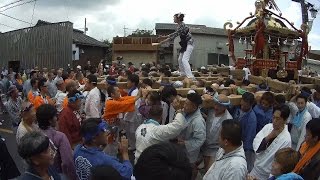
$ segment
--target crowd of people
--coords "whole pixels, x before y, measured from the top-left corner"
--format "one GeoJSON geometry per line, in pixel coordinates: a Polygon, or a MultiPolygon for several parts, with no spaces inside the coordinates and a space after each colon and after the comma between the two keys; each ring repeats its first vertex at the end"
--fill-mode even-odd
{"type": "MultiPolygon", "coordinates": [[[[313,91],[305,87],[294,90],[288,102],[282,94],[274,95],[264,83],[258,86],[258,92],[250,92],[242,88],[251,84],[245,75],[242,86],[236,86],[234,80],[220,78],[219,82],[207,87],[201,78],[193,82],[187,75],[184,81],[171,81],[165,78],[177,73],[168,66],[161,66],[153,63],[143,64],[137,69],[131,62],[129,65],[113,62],[111,66],[101,74],[99,67],[81,71],[81,67],[66,70],[60,69],[49,71],[45,68],[40,71],[36,68],[30,71],[27,77],[23,74],[11,71],[1,77],[1,93],[8,95],[1,98],[8,100],[2,106],[2,110],[7,112],[18,146],[18,153],[26,161],[24,172],[19,172],[6,147],[3,138],[0,142],[3,159],[1,159],[1,179],[11,179],[20,176],[22,180],[37,179],[63,179],[78,180],[127,179],[148,180],[152,179],[185,180],[193,180],[201,178],[205,180],[223,179],[260,179],[303,179],[310,180],[320,178],[320,87],[313,91]],[[219,90],[227,87],[234,89],[237,94],[242,96],[240,105],[231,104],[229,91],[219,90]],[[185,83],[193,84],[186,96],[182,97],[177,91],[185,83]],[[127,82],[127,89],[118,86],[118,82],[127,82]],[[151,89],[156,82],[161,85],[160,90],[151,89]],[[192,89],[200,87],[205,91],[201,94],[192,89]],[[101,77],[105,78],[100,82],[101,77]]],[[[194,76],[216,73],[201,67],[194,76]]]]}

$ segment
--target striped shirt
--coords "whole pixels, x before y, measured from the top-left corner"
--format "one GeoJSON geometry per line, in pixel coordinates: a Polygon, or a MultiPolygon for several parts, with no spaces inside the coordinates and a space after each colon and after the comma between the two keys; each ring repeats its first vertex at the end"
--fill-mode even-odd
{"type": "Polygon", "coordinates": [[[18,126],[21,120],[22,101],[23,101],[20,96],[19,98],[18,96],[17,101],[15,101],[11,98],[9,98],[8,102],[6,104],[6,108],[13,125],[16,126],[18,126]]]}
{"type": "Polygon", "coordinates": [[[188,44],[193,45],[193,41],[192,36],[190,30],[190,29],[186,24],[182,22],[181,24],[178,24],[177,30],[174,32],[168,35],[170,40],[172,41],[173,40],[177,37],[180,36],[180,38],[183,36],[187,37],[185,38],[188,43],[188,44]]]}

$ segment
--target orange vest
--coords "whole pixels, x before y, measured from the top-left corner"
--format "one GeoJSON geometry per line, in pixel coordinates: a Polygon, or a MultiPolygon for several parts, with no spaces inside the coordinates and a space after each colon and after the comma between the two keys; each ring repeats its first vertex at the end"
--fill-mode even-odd
{"type": "Polygon", "coordinates": [[[68,105],[68,97],[66,96],[63,101],[62,105],[62,109],[66,108],[68,105]]]}
{"type": "Polygon", "coordinates": [[[124,96],[126,97],[122,97],[118,100],[107,100],[105,104],[105,107],[103,117],[109,124],[112,124],[114,122],[108,122],[111,120],[117,118],[118,114],[128,112],[133,112],[135,109],[135,96],[124,96]]]}
{"type": "MultiPolygon", "coordinates": [[[[105,104],[104,114],[103,115],[103,119],[107,121],[109,125],[111,125],[115,123],[118,118],[119,113],[132,112],[135,110],[135,97],[133,96],[124,96],[126,97],[122,97],[118,100],[107,100],[105,104]]],[[[114,134],[110,134],[107,139],[108,143],[111,143],[115,141],[116,136],[114,134]]]]}
{"type": "Polygon", "coordinates": [[[31,89],[28,93],[27,97],[28,101],[32,104],[34,104],[35,97],[32,90],[31,89]]]}
{"type": "Polygon", "coordinates": [[[34,102],[34,107],[36,111],[40,105],[41,106],[43,104],[49,104],[54,105],[54,103],[49,96],[46,96],[46,99],[47,103],[45,103],[45,101],[42,96],[38,95],[40,96],[35,97],[34,102]]]}

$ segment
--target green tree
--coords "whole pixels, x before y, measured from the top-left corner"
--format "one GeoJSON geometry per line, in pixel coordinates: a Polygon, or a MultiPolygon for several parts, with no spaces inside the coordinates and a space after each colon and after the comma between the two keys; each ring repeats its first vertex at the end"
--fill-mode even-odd
{"type": "Polygon", "coordinates": [[[108,39],[101,41],[109,47],[107,48],[112,48],[113,43],[108,39]]]}
{"type": "Polygon", "coordinates": [[[113,44],[110,40],[106,39],[102,41],[103,43],[107,45],[107,48],[106,59],[108,63],[111,63],[112,59],[112,48],[113,44]]]}
{"type": "Polygon", "coordinates": [[[149,37],[154,36],[153,31],[154,30],[142,30],[138,29],[134,31],[133,31],[131,35],[127,36],[130,37],[149,37]]]}

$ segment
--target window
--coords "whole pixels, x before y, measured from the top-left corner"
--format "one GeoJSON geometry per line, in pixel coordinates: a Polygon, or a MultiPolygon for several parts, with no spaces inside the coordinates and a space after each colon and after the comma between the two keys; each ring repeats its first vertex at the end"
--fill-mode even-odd
{"type": "Polygon", "coordinates": [[[229,59],[228,55],[215,53],[208,53],[208,65],[218,65],[223,64],[227,66],[229,66],[229,59]]]}

